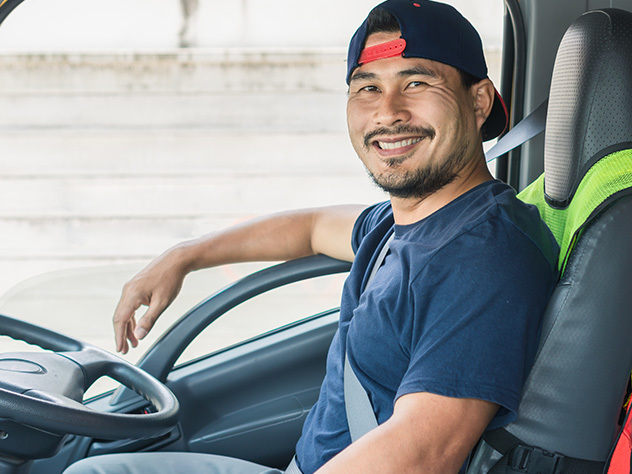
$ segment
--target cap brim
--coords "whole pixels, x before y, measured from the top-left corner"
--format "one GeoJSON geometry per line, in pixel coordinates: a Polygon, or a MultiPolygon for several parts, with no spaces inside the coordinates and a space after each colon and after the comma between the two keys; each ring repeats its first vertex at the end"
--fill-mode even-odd
{"type": "Polygon", "coordinates": [[[482,127],[482,137],[483,141],[491,140],[499,136],[507,129],[509,120],[506,106],[502,98],[495,88],[495,98],[491,113],[485,122],[482,127]]]}

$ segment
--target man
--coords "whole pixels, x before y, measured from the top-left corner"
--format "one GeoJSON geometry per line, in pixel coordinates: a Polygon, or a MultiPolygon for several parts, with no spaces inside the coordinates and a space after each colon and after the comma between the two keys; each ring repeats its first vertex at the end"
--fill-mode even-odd
{"type": "MultiPolygon", "coordinates": [[[[556,279],[557,246],[535,210],[519,202],[510,187],[493,180],[484,161],[482,142],[500,135],[506,124],[506,111],[488,76],[479,36],[470,24],[452,7],[427,0],[388,0],[374,9],[351,40],[348,59],[348,127],[352,144],[375,182],[390,194],[390,201],[369,207],[347,206],[296,211],[270,216],[180,245],[163,254],[126,285],[114,317],[117,349],[125,352],[143,338],[178,292],[185,275],[192,270],[237,261],[287,259],[318,253],[355,261],[343,292],[339,329],[332,343],[319,399],[307,418],[297,449],[296,466],[305,473],[459,472],[483,430],[504,425],[515,418],[522,386],[535,354],[541,316],[556,279]],[[352,443],[344,406],[343,369],[345,354],[372,404],[379,426],[352,443]],[[370,284],[366,284],[377,255],[393,233],[388,254],[370,284]],[[134,313],[142,305],[148,305],[147,313],[135,324],[134,313]]],[[[194,472],[278,472],[243,461],[204,455],[162,453],[146,455],[106,456],[99,462],[116,472],[137,462],[134,472],[166,472],[168,461],[194,472]]],[[[86,461],[68,472],[93,472],[79,469],[86,461]]]]}

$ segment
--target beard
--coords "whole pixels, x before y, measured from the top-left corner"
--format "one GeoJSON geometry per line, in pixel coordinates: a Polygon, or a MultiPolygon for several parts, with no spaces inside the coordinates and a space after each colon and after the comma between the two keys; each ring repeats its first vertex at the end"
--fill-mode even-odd
{"type": "MultiPolygon", "coordinates": [[[[398,169],[400,164],[408,159],[410,155],[392,159],[387,162],[392,172],[387,171],[379,175],[373,174],[367,167],[367,172],[375,184],[393,197],[423,199],[439,190],[454,181],[467,162],[466,153],[468,146],[468,140],[463,140],[458,149],[443,159],[441,163],[435,164],[431,163],[422,167],[404,172],[398,169]]],[[[434,138],[435,134],[432,129],[403,126],[393,130],[376,130],[366,135],[364,142],[366,148],[371,147],[370,139],[377,135],[398,134],[411,134],[425,138],[434,138]]]]}

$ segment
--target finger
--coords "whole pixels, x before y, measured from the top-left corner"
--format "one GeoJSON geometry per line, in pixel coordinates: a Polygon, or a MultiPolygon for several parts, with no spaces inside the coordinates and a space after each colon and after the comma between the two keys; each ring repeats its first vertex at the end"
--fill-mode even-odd
{"type": "Polygon", "coordinates": [[[128,341],[132,343],[132,347],[136,347],[137,343],[133,335],[133,326],[130,322],[124,326],[121,332],[115,329],[115,335],[116,345],[117,351],[123,353],[121,354],[126,354],[130,349],[128,341]]]}
{"type": "Polygon", "coordinates": [[[128,353],[129,349],[129,347],[127,341],[128,340],[124,340],[121,347],[117,347],[117,352],[118,352],[124,355],[128,353]]]}
{"type": "Polygon", "coordinates": [[[116,330],[115,332],[115,336],[116,348],[117,352],[124,354],[125,354],[129,351],[129,347],[128,342],[126,337],[122,338],[119,342],[119,340],[116,336],[116,330]]]}
{"type": "Polygon", "coordinates": [[[131,343],[132,347],[135,348],[137,347],[139,342],[137,338],[134,333],[135,328],[136,326],[136,322],[134,318],[132,318],[129,322],[127,326],[127,330],[126,337],[130,344],[131,343]]]}
{"type": "Polygon", "coordinates": [[[144,315],[140,319],[134,330],[134,335],[137,340],[142,340],[150,332],[158,318],[165,309],[167,305],[160,302],[156,302],[153,298],[152,301],[144,315]]]}
{"type": "Polygon", "coordinates": [[[126,354],[129,349],[126,336],[127,330],[125,324],[123,328],[119,328],[119,325],[115,324],[114,329],[115,343],[117,352],[122,352],[120,353],[126,354]]]}
{"type": "Polygon", "coordinates": [[[117,351],[123,354],[127,354],[130,348],[129,346],[130,342],[133,348],[137,347],[138,341],[134,335],[135,319],[131,319],[127,325],[125,331],[125,337],[122,338],[122,346],[117,346],[117,351]]]}
{"type": "Polygon", "coordinates": [[[134,314],[139,305],[135,307],[132,305],[128,307],[121,300],[115,311],[113,318],[113,322],[116,348],[118,352],[126,353],[129,348],[127,342],[129,332],[128,327],[131,325],[133,331],[135,324],[134,314]]]}

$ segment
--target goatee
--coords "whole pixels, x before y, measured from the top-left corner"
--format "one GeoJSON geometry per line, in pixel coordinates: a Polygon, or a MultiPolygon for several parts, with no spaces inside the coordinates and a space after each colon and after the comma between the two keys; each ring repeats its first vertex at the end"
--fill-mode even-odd
{"type": "MultiPolygon", "coordinates": [[[[379,175],[375,175],[367,169],[368,173],[377,186],[394,197],[422,199],[436,192],[454,181],[467,162],[466,153],[469,144],[465,139],[456,150],[445,158],[441,163],[431,163],[427,165],[413,170],[405,171],[398,169],[400,164],[408,160],[411,155],[395,158],[387,162],[392,172],[387,171],[379,175]]],[[[365,143],[378,133],[371,132],[365,139],[365,143]]],[[[401,134],[412,132],[412,130],[402,130],[392,134],[401,134]]],[[[386,135],[381,131],[380,136],[386,135]]]]}

